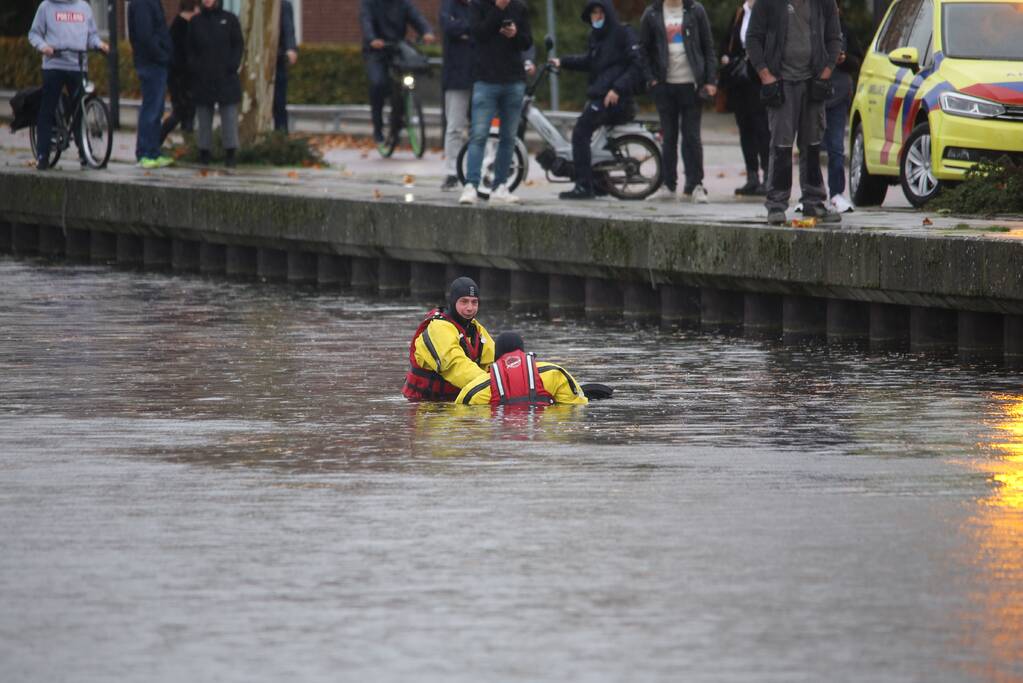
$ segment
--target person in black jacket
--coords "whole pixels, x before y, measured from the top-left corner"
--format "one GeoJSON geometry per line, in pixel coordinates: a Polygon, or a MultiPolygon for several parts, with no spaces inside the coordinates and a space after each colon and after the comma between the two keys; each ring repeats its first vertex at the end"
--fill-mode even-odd
{"type": "Polygon", "coordinates": [[[800,176],[804,214],[827,223],[841,222],[840,214],[829,212],[824,205],[827,197],[820,166],[820,150],[824,126],[824,103],[831,94],[830,79],[842,47],[842,37],[835,0],[757,0],[750,19],[746,45],[750,61],[762,81],[761,96],[767,106],[771,137],[771,149],[765,206],[768,210],[768,224],[779,225],[785,223],[792,182],[792,147],[798,136],[800,176]]]}
{"type": "Polygon", "coordinates": [[[825,131],[823,143],[828,156],[828,185],[831,209],[839,213],[851,212],[854,208],[844,196],[846,187],[844,142],[850,106],[864,53],[856,37],[844,20],[840,18],[843,41],[843,48],[837,60],[837,67],[831,79],[834,86],[834,95],[825,103],[825,131]]]}
{"type": "Polygon", "coordinates": [[[442,190],[453,190],[459,187],[456,168],[457,158],[466,131],[473,79],[472,74],[475,50],[470,28],[470,9],[468,0],[442,0],[439,19],[443,43],[443,62],[441,84],[444,99],[445,127],[444,147],[445,161],[444,166],[446,178],[442,186],[442,190]]]}
{"type": "Polygon", "coordinates": [[[641,45],[629,25],[619,23],[611,0],[590,0],[583,9],[581,19],[592,27],[586,53],[550,59],[556,67],[588,72],[587,102],[575,125],[572,136],[573,159],[575,168],[575,185],[573,189],[559,194],[559,199],[591,199],[595,197],[590,147],[594,131],[601,126],[621,124],[631,119],[636,111],[632,95],[650,78],[643,58],[641,45]]]}
{"type": "Polygon", "coordinates": [[[235,154],[239,145],[238,132],[238,116],[241,99],[241,86],[238,73],[243,53],[243,41],[239,21],[235,15],[222,9],[219,0],[202,0],[201,13],[190,21],[187,41],[189,69],[193,96],[199,124],[198,145],[200,152],[200,163],[209,165],[213,139],[212,134],[214,106],[218,106],[227,166],[235,166],[235,154]]]}
{"type": "Polygon", "coordinates": [[[181,0],[178,14],[172,22],[169,30],[173,45],[173,59],[168,76],[168,87],[172,108],[170,116],[164,120],[161,130],[161,144],[180,122],[183,131],[192,132],[195,115],[195,108],[191,98],[187,62],[187,37],[189,22],[199,11],[199,0],[181,0]]]}
{"type": "Polygon", "coordinates": [[[725,36],[722,46],[720,85],[727,90],[728,106],[733,112],[739,132],[740,143],[746,169],[746,183],[733,191],[737,196],[766,196],[765,182],[768,174],[770,132],[766,109],[760,99],[760,81],[750,66],[746,49],[746,36],[755,0],[746,0],[739,7],[725,36]]]}
{"type": "Polygon", "coordinates": [[[361,0],[359,18],[362,34],[362,51],[367,72],[374,140],[378,145],[384,141],[382,111],[391,87],[389,71],[391,53],[386,49],[388,44],[403,40],[409,27],[416,31],[428,45],[436,40],[431,28],[410,0],[361,0]]]}
{"type": "Polygon", "coordinates": [[[525,74],[523,53],[533,45],[527,7],[521,0],[475,0],[471,6],[470,17],[471,33],[476,45],[475,78],[471,100],[472,113],[471,132],[467,155],[467,178],[459,199],[459,204],[475,204],[482,175],[482,161],[492,119],[500,119],[499,139],[494,164],[493,190],[490,194],[490,202],[517,203],[519,198],[511,193],[507,182],[525,90],[525,74]]]}
{"type": "Polygon", "coordinates": [[[287,132],[288,128],[287,99],[288,75],[288,66],[296,64],[298,55],[294,21],[293,7],[290,0],[282,0],[280,12],[279,33],[274,86],[273,109],[274,129],[287,132]]]}
{"type": "Polygon", "coordinates": [[[702,143],[700,137],[703,98],[714,98],[716,91],[716,61],[710,23],[703,5],[693,0],[654,0],[641,16],[640,39],[647,63],[653,76],[652,87],[663,134],[663,176],[666,193],[674,194],[677,183],[677,159],[681,121],[681,146],[685,177],[684,195],[701,204],[708,201],[702,182],[704,176],[702,143]]]}
{"type": "Polygon", "coordinates": [[[134,0],[128,6],[127,26],[133,53],[134,64],[139,78],[142,97],[142,103],[138,114],[136,156],[138,163],[145,168],[157,168],[171,164],[173,160],[160,153],[161,127],[167,83],[168,69],[173,57],[173,46],[160,0],[134,0]]]}

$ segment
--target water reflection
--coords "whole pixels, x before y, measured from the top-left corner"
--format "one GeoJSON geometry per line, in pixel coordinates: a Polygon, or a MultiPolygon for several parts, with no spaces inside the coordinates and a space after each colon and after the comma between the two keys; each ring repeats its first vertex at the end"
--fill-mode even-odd
{"type": "Polygon", "coordinates": [[[994,417],[988,448],[994,457],[973,465],[990,476],[991,494],[978,501],[977,510],[964,527],[973,542],[971,566],[980,572],[974,578],[973,601],[977,609],[966,613],[962,618],[963,644],[971,648],[981,646],[990,654],[983,666],[973,662],[968,669],[988,681],[1016,681],[1023,678],[1023,394],[999,394],[992,397],[994,417]]]}

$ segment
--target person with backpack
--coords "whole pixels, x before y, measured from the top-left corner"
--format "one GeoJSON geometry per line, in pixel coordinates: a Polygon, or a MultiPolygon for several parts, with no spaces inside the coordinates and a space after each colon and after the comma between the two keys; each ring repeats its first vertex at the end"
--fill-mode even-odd
{"type": "Polygon", "coordinates": [[[580,405],[588,403],[588,399],[581,385],[562,367],[553,363],[538,361],[533,353],[526,353],[523,339],[518,333],[504,332],[498,336],[495,342],[495,362],[490,366],[489,373],[466,385],[455,399],[456,404],[473,405],[504,405],[541,406],[557,404],[569,404],[580,405]]]}
{"type": "Polygon", "coordinates": [[[495,357],[494,344],[488,332],[476,318],[479,307],[479,287],[470,277],[458,277],[449,287],[445,306],[428,312],[413,335],[409,348],[409,367],[402,393],[409,401],[454,401],[462,388],[486,374],[495,357]]]}
{"type": "Polygon", "coordinates": [[[675,194],[677,182],[677,163],[680,137],[685,179],[683,195],[696,203],[707,203],[708,197],[702,183],[704,175],[701,120],[704,99],[712,99],[716,93],[716,59],[709,19],[703,5],[695,0],[654,0],[643,13],[640,24],[640,39],[646,60],[653,77],[651,88],[663,132],[663,174],[664,190],[670,197],[675,194]]]}

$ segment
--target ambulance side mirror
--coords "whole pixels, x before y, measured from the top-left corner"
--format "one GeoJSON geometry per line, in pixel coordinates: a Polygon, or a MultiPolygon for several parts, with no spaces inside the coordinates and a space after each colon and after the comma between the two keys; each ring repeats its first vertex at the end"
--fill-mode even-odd
{"type": "Polygon", "coordinates": [[[900,47],[888,53],[888,58],[891,63],[897,66],[907,68],[916,73],[919,69],[919,53],[917,48],[913,47],[900,47]]]}

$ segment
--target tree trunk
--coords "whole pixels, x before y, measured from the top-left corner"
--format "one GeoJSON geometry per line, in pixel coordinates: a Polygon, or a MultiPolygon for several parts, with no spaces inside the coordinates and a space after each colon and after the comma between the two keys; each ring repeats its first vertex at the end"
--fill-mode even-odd
{"type": "Polygon", "coordinates": [[[245,42],[241,71],[242,100],[240,110],[240,142],[242,146],[252,144],[258,134],[272,130],[273,94],[281,8],[281,0],[248,0],[242,3],[239,18],[245,42]]]}

